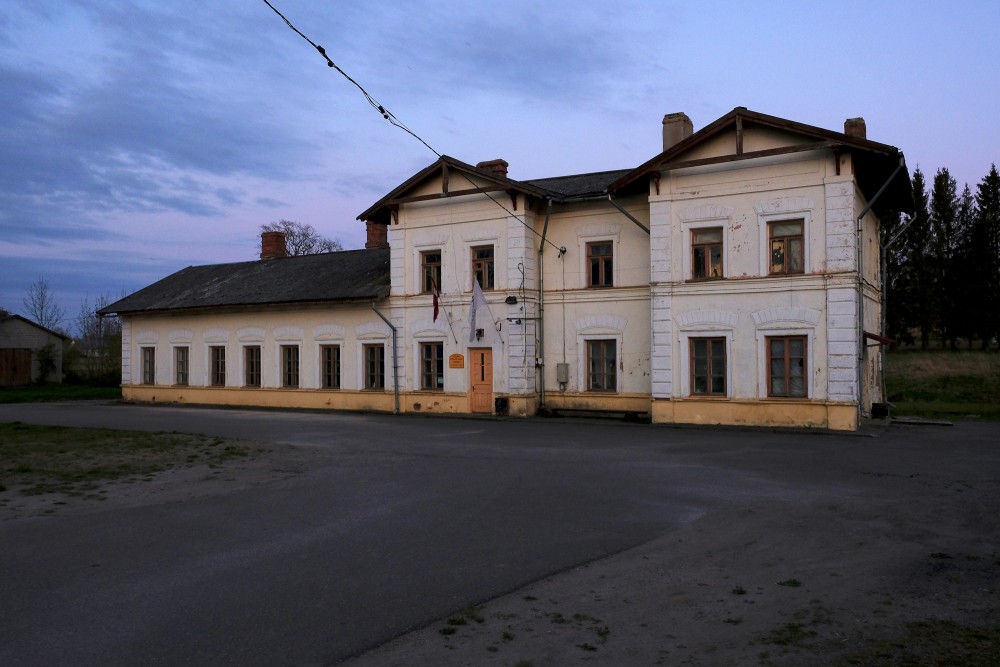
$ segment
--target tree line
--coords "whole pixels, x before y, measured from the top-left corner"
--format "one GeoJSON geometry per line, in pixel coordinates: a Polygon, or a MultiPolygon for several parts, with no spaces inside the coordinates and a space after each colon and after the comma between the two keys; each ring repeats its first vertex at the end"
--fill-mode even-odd
{"type": "Polygon", "coordinates": [[[912,176],[914,213],[910,218],[897,213],[883,214],[882,243],[886,250],[886,333],[902,345],[919,345],[923,350],[934,344],[956,350],[961,345],[989,350],[1000,334],[1000,177],[994,164],[973,191],[967,183],[959,193],[957,182],[946,168],[937,169],[928,192],[925,174],[917,167],[912,176]]]}

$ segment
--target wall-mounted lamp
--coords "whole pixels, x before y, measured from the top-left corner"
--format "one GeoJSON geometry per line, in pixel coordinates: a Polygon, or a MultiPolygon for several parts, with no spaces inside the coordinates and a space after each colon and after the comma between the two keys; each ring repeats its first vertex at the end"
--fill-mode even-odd
{"type": "Polygon", "coordinates": [[[517,297],[513,295],[511,295],[506,297],[505,302],[508,305],[514,305],[518,303],[517,297]]]}
{"type": "Polygon", "coordinates": [[[484,329],[480,328],[478,328],[477,330],[476,328],[475,336],[477,341],[482,339],[484,335],[484,329]]]}

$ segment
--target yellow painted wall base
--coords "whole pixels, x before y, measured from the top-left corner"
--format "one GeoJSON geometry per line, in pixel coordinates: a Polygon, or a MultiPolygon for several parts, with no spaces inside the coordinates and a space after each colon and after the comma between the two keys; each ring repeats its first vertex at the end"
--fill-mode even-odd
{"type": "Polygon", "coordinates": [[[553,409],[571,409],[601,411],[626,411],[640,413],[650,412],[650,399],[649,395],[636,394],[632,395],[591,393],[579,393],[559,392],[559,393],[546,393],[546,407],[553,409]]]}
{"type": "Polygon", "coordinates": [[[748,400],[744,401],[685,400],[654,400],[652,404],[652,422],[657,423],[673,423],[793,427],[824,428],[835,430],[856,430],[858,426],[857,411],[855,405],[809,402],[748,400]]]}

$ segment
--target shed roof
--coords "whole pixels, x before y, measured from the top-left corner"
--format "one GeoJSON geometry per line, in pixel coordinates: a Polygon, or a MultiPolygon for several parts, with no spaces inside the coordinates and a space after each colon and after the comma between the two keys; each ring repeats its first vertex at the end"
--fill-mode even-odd
{"type": "Polygon", "coordinates": [[[70,337],[57,331],[52,330],[22,316],[12,313],[0,312],[0,323],[8,321],[19,321],[30,326],[38,329],[48,334],[58,337],[63,340],[70,340],[70,337]]]}
{"type": "Polygon", "coordinates": [[[244,262],[187,267],[98,311],[102,315],[220,307],[321,302],[337,302],[380,299],[389,293],[389,249],[364,249],[244,262]]]}

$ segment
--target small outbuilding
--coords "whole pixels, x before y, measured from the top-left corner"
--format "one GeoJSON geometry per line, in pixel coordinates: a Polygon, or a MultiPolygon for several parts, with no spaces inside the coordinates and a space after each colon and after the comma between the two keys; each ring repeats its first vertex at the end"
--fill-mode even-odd
{"type": "Polygon", "coordinates": [[[51,330],[21,316],[14,314],[0,313],[0,386],[5,387],[25,385],[35,382],[61,382],[63,377],[62,368],[62,350],[64,341],[69,340],[67,336],[51,330]]]}

